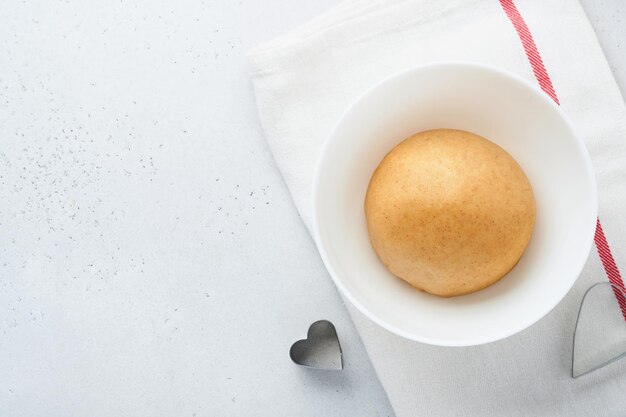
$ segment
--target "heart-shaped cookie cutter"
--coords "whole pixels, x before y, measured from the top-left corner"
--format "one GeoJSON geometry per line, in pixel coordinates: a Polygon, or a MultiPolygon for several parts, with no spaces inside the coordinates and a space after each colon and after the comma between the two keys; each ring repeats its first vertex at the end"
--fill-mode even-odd
{"type": "Polygon", "coordinates": [[[329,320],[320,320],[310,325],[307,334],[307,338],[296,342],[290,347],[290,358],[296,364],[305,367],[317,369],[332,370],[339,370],[343,369],[342,353],[341,348],[335,327],[329,320]]]}
{"type": "Polygon", "coordinates": [[[579,326],[581,315],[585,301],[589,294],[596,288],[603,286],[611,286],[616,299],[617,299],[618,303],[626,301],[626,293],[624,289],[610,282],[600,282],[593,285],[587,289],[583,296],[579,307],[573,334],[572,345],[571,377],[575,379],[591,373],[605,367],[626,357],[626,351],[625,351],[582,372],[577,374],[575,373],[576,353],[576,338],[579,326]]]}

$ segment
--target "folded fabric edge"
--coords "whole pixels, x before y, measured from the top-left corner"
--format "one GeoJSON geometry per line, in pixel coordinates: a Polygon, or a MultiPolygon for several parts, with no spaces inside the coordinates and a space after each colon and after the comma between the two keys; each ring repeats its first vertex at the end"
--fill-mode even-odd
{"type": "Polygon", "coordinates": [[[245,55],[256,55],[273,51],[292,44],[296,44],[310,36],[314,35],[318,32],[339,23],[345,19],[355,15],[370,7],[370,4],[364,0],[344,0],[320,15],[297,27],[273,39],[256,46],[249,50],[245,55]]]}
{"type": "MultiPolygon", "coordinates": [[[[321,48],[326,45],[339,41],[340,37],[332,36],[365,20],[377,18],[371,22],[372,29],[367,35],[373,36],[383,31],[390,30],[386,17],[397,19],[398,14],[393,15],[394,11],[414,2],[413,0],[402,0],[390,5],[382,1],[351,0],[340,4],[323,15],[305,24],[305,28],[296,29],[273,40],[249,50],[246,54],[249,64],[249,72],[251,76],[265,74],[280,70],[285,60],[298,59],[306,50],[307,45],[317,43],[316,48],[321,48]],[[356,4],[359,8],[352,8],[356,4]]],[[[428,13],[419,13],[415,15],[399,14],[402,18],[401,22],[394,21],[394,28],[418,20],[428,20],[448,10],[455,9],[454,2],[438,3],[438,7],[428,9],[428,13]]],[[[457,1],[457,6],[461,4],[469,8],[476,0],[465,2],[457,1]]],[[[350,35],[344,38],[350,40],[350,35]]],[[[424,6],[428,5],[425,1],[424,6]]]]}

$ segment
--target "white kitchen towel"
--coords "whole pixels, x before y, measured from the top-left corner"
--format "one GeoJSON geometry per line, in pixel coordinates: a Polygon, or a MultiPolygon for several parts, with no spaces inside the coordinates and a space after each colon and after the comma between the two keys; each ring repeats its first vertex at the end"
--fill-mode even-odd
{"type": "MultiPolygon", "coordinates": [[[[378,81],[409,67],[435,61],[458,60],[492,64],[538,83],[549,93],[552,86],[560,103],[589,147],[598,181],[600,218],[617,265],[626,268],[626,153],[626,107],[583,9],[576,0],[436,0],[348,0],[301,28],[250,51],[249,58],[260,118],[270,147],[304,222],[310,227],[311,185],[314,168],[322,145],[338,118],[359,95],[378,81]]],[[[379,328],[351,306],[349,310],[397,416],[626,416],[626,359],[580,379],[570,379],[571,340],[577,308],[584,290],[595,282],[608,280],[598,253],[594,248],[575,287],[549,315],[524,332],[498,342],[472,348],[440,348],[408,341],[379,328]]]]}

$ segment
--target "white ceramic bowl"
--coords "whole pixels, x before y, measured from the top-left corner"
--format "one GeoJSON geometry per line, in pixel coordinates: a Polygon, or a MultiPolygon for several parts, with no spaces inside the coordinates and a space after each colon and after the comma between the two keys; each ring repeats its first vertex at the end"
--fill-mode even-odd
{"type": "Polygon", "coordinates": [[[588,256],[593,239],[597,214],[596,186],[590,159],[583,143],[562,111],[547,95],[530,83],[495,68],[470,63],[437,63],[408,70],[377,84],[357,100],[341,118],[325,145],[317,167],[313,192],[314,234],[324,262],[336,284],[348,300],[373,321],[392,332],[415,341],[444,346],[470,346],[498,340],[523,330],[550,312],[567,293],[577,278],[588,256]],[[528,248],[517,266],[499,282],[473,294],[451,298],[442,298],[418,291],[386,270],[377,257],[368,240],[364,211],[364,198],[371,175],[386,153],[402,140],[414,133],[435,128],[452,128],[466,130],[488,138],[509,152],[519,163],[531,182],[536,199],[537,211],[536,225],[528,248]]]}

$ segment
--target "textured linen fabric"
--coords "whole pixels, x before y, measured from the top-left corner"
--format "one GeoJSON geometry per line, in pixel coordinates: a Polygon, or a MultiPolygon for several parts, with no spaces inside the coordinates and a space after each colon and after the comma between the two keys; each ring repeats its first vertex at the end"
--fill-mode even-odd
{"type": "MultiPolygon", "coordinates": [[[[447,60],[479,62],[497,66],[536,83],[533,72],[516,31],[497,0],[436,1],[418,0],[392,1],[348,0],[297,30],[248,52],[260,119],[270,147],[304,222],[310,227],[312,174],[322,145],[347,106],[373,84],[397,72],[416,65],[447,60]]],[[[593,283],[607,279],[595,247],[577,283],[567,296],[549,315],[522,333],[491,344],[467,348],[443,348],[412,342],[383,330],[352,307],[348,308],[397,416],[626,416],[626,359],[580,379],[570,379],[571,341],[578,305],[584,291],[593,283]]],[[[577,0],[518,0],[517,7],[531,32],[561,104],[590,150],[598,183],[600,218],[618,267],[626,268],[626,158],[626,107],[588,20],[577,0]]]]}

